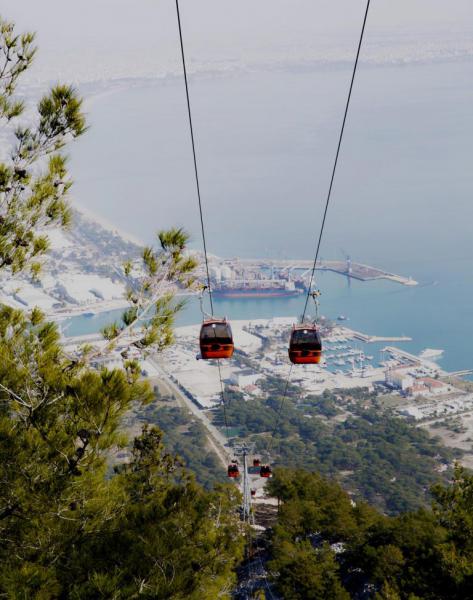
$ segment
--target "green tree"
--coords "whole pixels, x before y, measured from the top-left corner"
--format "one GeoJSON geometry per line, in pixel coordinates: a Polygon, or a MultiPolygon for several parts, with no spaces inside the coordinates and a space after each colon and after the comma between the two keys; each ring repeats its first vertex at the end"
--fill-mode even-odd
{"type": "MultiPolygon", "coordinates": [[[[206,493],[163,446],[159,429],[145,427],[130,449],[130,462],[111,469],[111,456],[130,446],[122,430],[123,417],[131,408],[143,407],[154,398],[149,383],[141,380],[138,362],[124,358],[123,369],[108,370],[92,359],[95,350],[85,348],[81,357],[65,354],[56,325],[46,322],[40,310],[25,312],[0,305],[0,596],[10,598],[202,598],[228,597],[234,580],[233,569],[242,554],[242,540],[235,505],[238,501],[237,489],[226,486],[206,493]]],[[[66,195],[70,186],[65,169],[65,159],[59,152],[67,140],[81,134],[85,128],[80,102],[73,89],[58,85],[38,105],[38,124],[29,128],[17,126],[13,133],[16,141],[11,164],[0,164],[0,271],[14,272],[24,269],[38,275],[37,257],[47,249],[47,240],[35,231],[49,224],[66,224],[69,217],[66,195]]],[[[195,262],[185,254],[187,235],[180,229],[160,233],[160,250],[146,249],[143,254],[144,269],[136,276],[126,264],[123,271],[130,280],[129,298],[132,310],[109,336],[108,352],[124,336],[138,347],[162,349],[171,343],[173,318],[182,306],[173,302],[173,286],[192,286],[195,262]],[[142,320],[152,307],[149,320],[142,320]]],[[[32,34],[15,35],[13,25],[0,21],[0,106],[0,117],[9,128],[24,108],[13,96],[18,77],[31,63],[35,52],[32,34]]]]}
{"type": "Polygon", "coordinates": [[[44,321],[37,310],[28,316],[8,307],[1,307],[0,312],[0,445],[0,527],[2,572],[8,579],[30,567],[35,580],[39,571],[49,580],[54,569],[50,566],[61,560],[75,536],[100,533],[104,524],[123,498],[115,480],[106,481],[107,453],[113,448],[123,447],[126,441],[119,431],[120,420],[133,402],[148,402],[152,397],[146,383],[139,381],[136,372],[118,370],[97,372],[74,366],[63,356],[56,327],[44,321]]]}
{"type": "Polygon", "coordinates": [[[349,600],[350,596],[343,587],[339,575],[339,567],[335,559],[335,555],[327,544],[315,550],[307,540],[296,544],[285,541],[273,548],[274,558],[269,564],[269,568],[277,573],[277,588],[284,600],[349,600]]]}
{"type": "Polygon", "coordinates": [[[131,306],[122,314],[121,322],[115,322],[103,328],[102,333],[109,342],[104,348],[88,355],[88,360],[105,354],[125,340],[127,345],[134,345],[144,353],[162,350],[173,342],[173,328],[175,315],[184,307],[185,301],[175,301],[176,285],[188,289],[196,285],[194,274],[197,263],[196,259],[185,254],[189,235],[182,229],[174,228],[166,231],[159,231],[158,236],[160,246],[157,251],[151,247],[143,248],[141,265],[134,265],[129,261],[123,265],[123,274],[128,284],[126,296],[131,306]]]}
{"type": "Polygon", "coordinates": [[[445,572],[451,575],[466,597],[473,595],[473,476],[458,464],[455,468],[452,485],[448,487],[437,485],[432,489],[434,500],[433,509],[438,521],[447,531],[447,538],[440,547],[442,567],[445,572]]]}
{"type": "Polygon", "coordinates": [[[454,478],[450,485],[435,486],[432,491],[434,498],[433,510],[423,509],[393,517],[386,517],[364,503],[353,505],[336,483],[326,481],[317,474],[277,469],[270,485],[272,490],[278,493],[283,502],[271,541],[272,567],[278,589],[284,589],[286,578],[290,583],[293,597],[304,597],[315,584],[299,570],[299,562],[311,574],[311,561],[318,561],[317,553],[329,542],[336,551],[337,576],[344,588],[354,597],[363,597],[369,593],[375,595],[376,599],[437,600],[457,600],[473,597],[473,587],[470,524],[473,511],[471,490],[473,485],[473,476],[457,466],[454,478]]]}
{"type": "Polygon", "coordinates": [[[118,468],[117,478],[125,494],[126,503],[113,519],[104,535],[89,537],[79,552],[67,557],[68,568],[73,572],[72,598],[99,597],[104,587],[113,592],[115,598],[128,598],[138,596],[146,598],[191,598],[212,600],[230,589],[233,578],[232,571],[234,563],[242,557],[242,545],[232,508],[238,500],[238,491],[231,486],[210,493],[204,492],[166,451],[161,440],[161,432],[155,428],[145,428],[142,435],[133,442],[133,461],[118,468]],[[119,569],[111,570],[110,565],[120,565],[119,569]]]}
{"type": "Polygon", "coordinates": [[[29,126],[17,122],[25,108],[23,101],[15,100],[15,92],[20,76],[32,63],[36,52],[33,33],[16,34],[14,26],[0,17],[0,121],[3,125],[5,134],[13,136],[14,142],[9,153],[9,161],[0,162],[0,268],[7,269],[14,273],[27,268],[36,277],[40,269],[39,257],[48,249],[48,238],[39,231],[51,225],[67,226],[71,218],[67,198],[71,183],[67,175],[66,159],[61,150],[67,141],[80,135],[86,130],[85,121],[81,108],[82,103],[71,86],[57,85],[39,101],[35,118],[29,126]]]}
{"type": "Polygon", "coordinates": [[[353,513],[353,508],[347,495],[337,483],[328,480],[315,473],[311,473],[301,470],[276,469],[268,488],[269,493],[277,496],[283,503],[280,511],[279,522],[284,527],[284,531],[290,534],[291,538],[304,537],[314,532],[323,532],[327,540],[337,541],[342,536],[348,538],[355,533],[357,525],[353,513]]]}
{"type": "MultiPolygon", "coordinates": [[[[390,583],[385,583],[380,591],[375,594],[375,600],[402,600],[396,589],[389,584],[390,583]]],[[[411,596],[408,600],[415,600],[415,598],[411,596]]]]}

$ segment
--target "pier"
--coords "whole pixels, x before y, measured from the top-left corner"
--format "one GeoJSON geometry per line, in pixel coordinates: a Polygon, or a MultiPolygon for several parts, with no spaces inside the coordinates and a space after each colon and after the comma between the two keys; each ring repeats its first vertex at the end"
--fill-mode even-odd
{"type": "Polygon", "coordinates": [[[473,374],[473,369],[463,369],[465,370],[461,370],[448,373],[448,376],[451,377],[460,377],[467,376],[473,374]]]}
{"type": "MultiPolygon", "coordinates": [[[[245,258],[220,259],[215,257],[212,262],[216,269],[228,274],[232,273],[234,278],[241,278],[252,281],[260,281],[265,278],[262,274],[267,272],[270,279],[276,277],[290,281],[308,284],[314,261],[301,259],[283,259],[245,258]]],[[[344,261],[330,260],[317,261],[316,270],[323,271],[331,271],[347,277],[363,281],[370,281],[384,279],[407,286],[415,286],[419,283],[410,277],[389,272],[379,268],[351,261],[349,257],[344,261]]]]}
{"type": "Polygon", "coordinates": [[[388,337],[384,336],[372,336],[356,331],[352,330],[348,328],[342,328],[343,333],[348,337],[351,337],[365,343],[390,342],[408,342],[412,341],[412,338],[407,336],[392,336],[388,337]]]}
{"type": "Polygon", "coordinates": [[[422,363],[422,362],[426,363],[431,361],[424,361],[418,356],[412,354],[404,350],[397,348],[388,346],[388,347],[382,349],[382,352],[386,352],[394,356],[396,356],[417,365],[422,363]]]}
{"type": "Polygon", "coordinates": [[[443,377],[451,374],[440,368],[438,364],[433,361],[414,355],[404,350],[394,347],[389,346],[385,348],[380,352],[387,352],[392,356],[399,360],[403,360],[410,364],[410,365],[427,367],[429,369],[436,372],[440,377],[443,377]]]}

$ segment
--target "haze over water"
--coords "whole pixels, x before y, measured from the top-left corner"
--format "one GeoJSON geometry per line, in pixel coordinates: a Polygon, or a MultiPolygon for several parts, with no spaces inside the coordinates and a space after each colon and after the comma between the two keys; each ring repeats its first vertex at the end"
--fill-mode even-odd
{"type": "MultiPolygon", "coordinates": [[[[471,229],[473,176],[471,161],[473,62],[401,67],[361,68],[356,83],[322,249],[323,257],[341,257],[346,250],[355,259],[417,276],[425,271],[436,278],[444,260],[472,259],[471,229]]],[[[346,68],[296,72],[260,72],[237,76],[190,80],[203,202],[209,251],[222,256],[312,257],[328,185],[350,74],[346,68]]],[[[187,227],[197,248],[201,245],[183,82],[179,79],[129,89],[94,99],[89,111],[90,131],[73,148],[72,170],[76,176],[75,195],[78,201],[149,243],[157,229],[177,224],[187,227]]]]}

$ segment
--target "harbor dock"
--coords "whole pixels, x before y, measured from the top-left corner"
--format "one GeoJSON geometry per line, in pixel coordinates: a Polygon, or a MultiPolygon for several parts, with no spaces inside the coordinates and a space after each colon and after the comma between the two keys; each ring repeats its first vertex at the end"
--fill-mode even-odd
{"type": "MultiPolygon", "coordinates": [[[[293,283],[300,289],[308,287],[313,266],[313,261],[300,259],[235,258],[227,259],[212,257],[211,262],[211,273],[217,283],[221,281],[238,280],[243,281],[247,287],[254,284],[257,288],[263,285],[265,281],[275,281],[282,285],[286,282],[293,283]]],[[[406,286],[415,286],[419,283],[412,278],[390,272],[377,267],[354,262],[348,256],[345,261],[335,260],[322,260],[317,262],[316,271],[331,271],[347,277],[361,281],[388,280],[406,286]]]]}

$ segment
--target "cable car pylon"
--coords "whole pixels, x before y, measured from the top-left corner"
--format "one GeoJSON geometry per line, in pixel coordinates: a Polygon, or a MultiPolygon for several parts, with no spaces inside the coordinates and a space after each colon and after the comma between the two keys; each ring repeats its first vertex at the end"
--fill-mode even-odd
{"type": "MultiPolygon", "coordinates": [[[[250,475],[249,456],[254,453],[254,445],[250,444],[242,444],[234,447],[234,454],[242,460],[242,470],[241,477],[242,475],[241,488],[242,495],[241,516],[241,520],[251,525],[252,515],[251,507],[252,505],[252,493],[250,475]]],[[[256,469],[257,473],[261,472],[259,464],[256,469]]],[[[255,468],[254,462],[258,459],[253,459],[253,468],[255,468]]]]}
{"type": "Polygon", "coordinates": [[[242,518],[243,522],[250,522],[251,510],[251,495],[249,478],[248,473],[248,454],[245,449],[243,456],[243,480],[242,485],[243,489],[242,518]]]}

